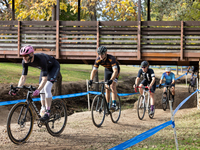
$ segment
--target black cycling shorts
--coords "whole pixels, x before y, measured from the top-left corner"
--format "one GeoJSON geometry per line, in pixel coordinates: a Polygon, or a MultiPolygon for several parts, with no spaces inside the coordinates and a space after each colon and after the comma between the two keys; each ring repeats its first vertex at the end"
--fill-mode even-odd
{"type": "MultiPolygon", "coordinates": [[[[106,83],[109,79],[110,81],[111,76],[112,78],[113,71],[109,70],[105,68],[104,76],[104,80],[106,83]]],[[[118,69],[118,74],[116,78],[114,80],[116,83],[118,80],[118,78],[120,73],[120,69],[118,69]]]]}
{"type": "MultiPolygon", "coordinates": [[[[55,61],[53,66],[51,66],[53,67],[49,69],[47,73],[47,81],[49,81],[53,83],[54,83],[55,79],[56,81],[57,76],[60,71],[60,65],[58,61],[55,61]]],[[[43,76],[41,75],[43,74],[42,71],[41,71],[39,79],[39,83],[41,83],[42,79],[43,76]]]]}

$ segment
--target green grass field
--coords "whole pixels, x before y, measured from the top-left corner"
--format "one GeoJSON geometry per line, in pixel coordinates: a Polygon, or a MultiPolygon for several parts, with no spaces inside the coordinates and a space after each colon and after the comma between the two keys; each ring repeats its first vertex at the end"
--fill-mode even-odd
{"type": "MultiPolygon", "coordinates": [[[[85,80],[90,78],[90,74],[92,69],[92,65],[80,64],[62,64],[60,65],[61,67],[62,81],[66,82],[71,81],[85,81],[85,80]]],[[[14,63],[0,63],[0,76],[1,78],[0,83],[8,84],[13,83],[11,84],[18,83],[20,77],[21,77],[22,70],[22,66],[19,62],[18,64],[14,63]]],[[[36,68],[30,67],[29,68],[26,83],[30,84],[37,83],[38,83],[40,72],[40,70],[36,68]]],[[[120,75],[119,79],[125,78],[129,76],[134,76],[136,72],[137,74],[138,69],[131,66],[120,65],[121,68],[120,75]]],[[[103,80],[104,76],[104,69],[101,65],[98,70],[100,80],[103,80]]]]}

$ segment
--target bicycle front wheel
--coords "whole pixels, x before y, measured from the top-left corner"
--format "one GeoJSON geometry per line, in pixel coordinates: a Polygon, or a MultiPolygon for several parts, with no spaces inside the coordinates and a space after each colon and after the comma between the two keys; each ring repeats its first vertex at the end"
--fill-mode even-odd
{"type": "Polygon", "coordinates": [[[162,92],[162,97],[161,101],[163,110],[166,111],[168,103],[168,96],[163,93],[162,92]],[[163,102],[164,97],[167,97],[166,98],[165,102],[163,102]],[[164,96],[164,95],[165,95],[166,96],[164,96]]]}
{"type": "Polygon", "coordinates": [[[64,131],[67,121],[67,109],[65,105],[62,100],[57,99],[52,101],[51,109],[50,118],[47,124],[46,125],[47,131],[53,136],[58,136],[64,131]]]}
{"type": "Polygon", "coordinates": [[[91,108],[91,112],[93,124],[97,127],[99,127],[103,124],[105,117],[105,113],[106,109],[105,106],[105,102],[104,102],[105,100],[103,96],[101,95],[96,95],[93,100],[91,108]]]}
{"type": "Polygon", "coordinates": [[[193,91],[196,91],[197,87],[197,86],[196,82],[193,87],[193,91]]]}
{"type": "Polygon", "coordinates": [[[191,91],[191,87],[192,89],[191,84],[189,84],[188,89],[189,94],[191,91]]]}
{"type": "Polygon", "coordinates": [[[121,113],[121,103],[120,98],[117,94],[116,105],[116,107],[114,111],[110,114],[112,122],[115,123],[117,123],[120,117],[121,113]]]}
{"type": "Polygon", "coordinates": [[[146,109],[144,97],[143,95],[140,95],[138,100],[137,109],[137,110],[138,117],[141,121],[144,117],[146,109]]]}
{"type": "Polygon", "coordinates": [[[33,115],[32,111],[30,107],[28,107],[27,103],[21,102],[16,104],[15,104],[10,111],[7,120],[7,130],[8,136],[13,143],[18,144],[22,144],[27,141],[32,131],[33,127],[33,121],[34,123],[33,115]]]}

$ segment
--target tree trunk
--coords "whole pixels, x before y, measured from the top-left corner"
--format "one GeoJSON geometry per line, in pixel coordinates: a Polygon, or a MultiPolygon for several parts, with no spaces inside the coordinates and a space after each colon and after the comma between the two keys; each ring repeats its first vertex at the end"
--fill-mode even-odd
{"type": "Polygon", "coordinates": [[[55,96],[57,95],[61,95],[62,83],[62,76],[60,72],[59,71],[57,78],[56,77],[57,82],[54,82],[52,89],[52,95],[55,96]]]}

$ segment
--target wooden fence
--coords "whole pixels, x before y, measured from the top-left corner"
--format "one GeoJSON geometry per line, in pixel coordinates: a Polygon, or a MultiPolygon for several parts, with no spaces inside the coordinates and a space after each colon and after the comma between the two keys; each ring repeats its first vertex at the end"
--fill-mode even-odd
{"type": "Polygon", "coordinates": [[[108,21],[34,21],[0,21],[0,58],[19,58],[19,48],[25,45],[31,45],[35,48],[36,52],[44,52],[48,54],[53,55],[58,59],[67,60],[84,60],[82,61],[94,60],[96,56],[96,49],[101,45],[108,47],[108,52],[116,56],[118,60],[125,64],[134,61],[148,60],[149,61],[179,61],[179,62],[183,61],[187,62],[192,61],[199,61],[200,55],[200,21],[143,21],[141,22],[135,21],[120,22],[108,21]]]}

